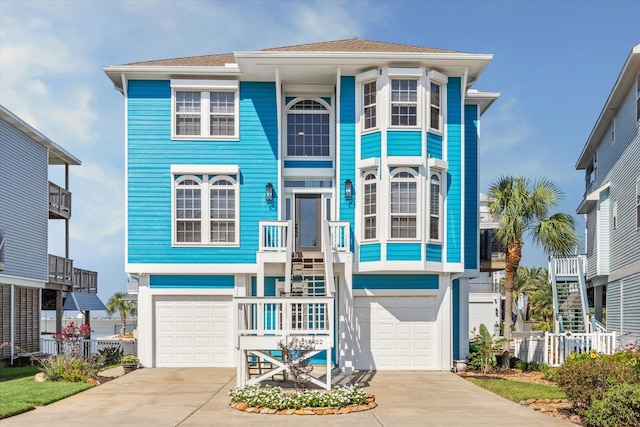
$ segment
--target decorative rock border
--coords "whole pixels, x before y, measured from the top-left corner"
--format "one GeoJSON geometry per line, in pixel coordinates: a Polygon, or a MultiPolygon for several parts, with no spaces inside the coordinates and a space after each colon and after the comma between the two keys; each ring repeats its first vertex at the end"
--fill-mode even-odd
{"type": "Polygon", "coordinates": [[[359,405],[350,405],[342,407],[325,407],[315,408],[311,407],[299,409],[282,409],[278,410],[265,407],[253,407],[243,402],[233,403],[235,402],[230,402],[230,406],[237,410],[249,413],[251,413],[285,415],[327,415],[346,414],[370,410],[376,407],[375,396],[368,394],[367,397],[367,403],[359,405]]]}

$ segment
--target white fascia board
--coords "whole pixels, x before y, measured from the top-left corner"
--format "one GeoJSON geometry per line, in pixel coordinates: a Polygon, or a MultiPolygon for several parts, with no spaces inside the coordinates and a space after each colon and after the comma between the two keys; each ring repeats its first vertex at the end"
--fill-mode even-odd
{"type": "Polygon", "coordinates": [[[428,158],[428,167],[431,169],[436,169],[441,170],[443,171],[448,169],[448,162],[440,159],[434,158],[428,158]]]}
{"type": "Polygon", "coordinates": [[[466,95],[465,104],[474,104],[480,106],[480,116],[500,97],[501,93],[499,92],[488,92],[471,89],[467,91],[466,95]]]}
{"type": "Polygon", "coordinates": [[[257,264],[155,264],[129,263],[125,265],[125,273],[138,274],[205,274],[209,275],[232,274],[257,274],[257,264]]]}
{"type": "Polygon", "coordinates": [[[209,80],[187,79],[171,79],[170,84],[172,88],[191,88],[214,89],[237,89],[239,86],[239,82],[236,80],[209,80]]]}
{"type": "Polygon", "coordinates": [[[421,166],[423,163],[423,158],[420,156],[387,156],[387,164],[390,166],[421,166]]]}
{"type": "Polygon", "coordinates": [[[239,172],[239,165],[213,165],[209,164],[203,165],[194,164],[192,165],[171,165],[170,170],[172,174],[197,174],[199,173],[206,174],[237,175],[239,172]]]}
{"type": "Polygon", "coordinates": [[[31,279],[9,275],[0,274],[0,284],[14,285],[24,287],[44,289],[46,284],[46,281],[39,280],[35,279],[31,279]]]}
{"type": "Polygon", "coordinates": [[[359,159],[357,162],[357,168],[363,170],[368,169],[379,168],[380,163],[380,159],[378,158],[369,158],[365,159],[359,159]]]}
{"type": "Polygon", "coordinates": [[[375,79],[379,77],[380,73],[379,69],[376,68],[359,74],[356,77],[356,83],[359,83],[375,79]]]}
{"type": "Polygon", "coordinates": [[[600,193],[605,190],[609,188],[611,184],[612,183],[608,182],[596,189],[587,195],[585,199],[591,201],[598,201],[600,196],[600,193]]]}
{"type": "Polygon", "coordinates": [[[430,79],[440,83],[445,84],[448,82],[448,76],[445,75],[435,70],[430,70],[428,73],[429,80],[430,79]]]}
{"type": "Polygon", "coordinates": [[[389,67],[387,73],[389,76],[408,77],[421,77],[423,74],[423,69],[419,67],[389,67]]]}

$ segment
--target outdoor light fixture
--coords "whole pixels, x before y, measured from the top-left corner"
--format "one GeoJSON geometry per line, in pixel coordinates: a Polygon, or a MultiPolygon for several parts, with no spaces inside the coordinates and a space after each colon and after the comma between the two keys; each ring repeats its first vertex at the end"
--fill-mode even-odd
{"type": "Polygon", "coordinates": [[[265,198],[267,202],[273,202],[273,186],[271,183],[267,183],[266,186],[265,198]]]}
{"type": "Polygon", "coordinates": [[[352,186],[352,182],[350,179],[346,179],[348,180],[345,180],[345,199],[347,200],[351,200],[352,198],[353,190],[352,186]]]}

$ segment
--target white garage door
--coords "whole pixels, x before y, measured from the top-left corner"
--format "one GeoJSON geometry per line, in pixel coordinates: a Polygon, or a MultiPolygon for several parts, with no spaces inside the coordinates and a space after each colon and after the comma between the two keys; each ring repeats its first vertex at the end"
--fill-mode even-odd
{"type": "Polygon", "coordinates": [[[434,354],[438,337],[435,328],[436,311],[435,304],[435,297],[414,296],[410,297],[355,297],[356,331],[359,351],[356,357],[356,369],[393,370],[435,369],[435,358],[434,354]]]}
{"type": "Polygon", "coordinates": [[[231,297],[206,297],[202,296],[194,297],[166,296],[168,297],[156,297],[155,303],[156,345],[156,367],[229,367],[233,366],[232,350],[233,346],[232,335],[233,330],[232,319],[232,306],[231,297]]]}

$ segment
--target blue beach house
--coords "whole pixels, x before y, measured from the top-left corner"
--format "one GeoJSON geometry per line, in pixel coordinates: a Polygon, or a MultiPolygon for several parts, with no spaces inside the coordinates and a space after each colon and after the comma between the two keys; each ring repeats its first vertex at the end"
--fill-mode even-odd
{"type": "MultiPolygon", "coordinates": [[[[493,56],[357,39],[349,39],[251,51],[133,63],[103,68],[124,99],[126,148],[126,272],[136,279],[139,308],[139,358],[147,367],[237,367],[239,384],[258,382],[284,370],[277,349],[277,343],[295,337],[315,340],[315,359],[344,370],[450,370],[453,360],[466,357],[468,342],[468,280],[479,272],[478,155],[481,116],[499,94],[471,89],[493,56]]],[[[317,383],[330,388],[329,374],[317,383]]]]}

